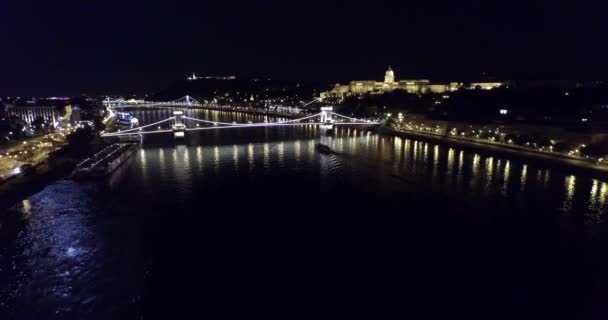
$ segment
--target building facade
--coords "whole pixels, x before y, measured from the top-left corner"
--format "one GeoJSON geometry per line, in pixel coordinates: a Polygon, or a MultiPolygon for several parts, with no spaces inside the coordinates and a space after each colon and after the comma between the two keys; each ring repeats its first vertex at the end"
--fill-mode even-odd
{"type": "Polygon", "coordinates": [[[15,116],[19,118],[25,123],[29,125],[37,118],[42,118],[46,122],[50,124],[54,127],[58,127],[60,114],[58,111],[56,106],[34,105],[19,105],[7,104],[7,113],[11,116],[15,116]]]}
{"type": "MultiPolygon", "coordinates": [[[[373,80],[368,80],[350,81],[349,85],[335,84],[331,90],[320,93],[320,101],[335,100],[342,101],[346,96],[368,94],[380,94],[397,90],[402,90],[412,94],[421,94],[434,93],[441,94],[458,90],[466,86],[462,83],[458,82],[442,83],[431,83],[430,80],[423,79],[405,80],[396,80],[394,71],[389,67],[385,74],[383,83],[373,80]]],[[[475,83],[473,88],[492,89],[501,86],[503,82],[494,82],[490,83],[475,83]]]]}

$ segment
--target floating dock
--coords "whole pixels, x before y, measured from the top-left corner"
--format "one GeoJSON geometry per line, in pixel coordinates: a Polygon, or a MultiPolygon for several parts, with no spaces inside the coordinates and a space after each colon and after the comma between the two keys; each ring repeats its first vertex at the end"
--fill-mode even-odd
{"type": "Polygon", "coordinates": [[[138,148],[138,144],[127,144],[117,143],[109,146],[92,156],[86,159],[76,166],[72,174],[72,179],[81,179],[101,177],[109,175],[127,160],[132,155],[133,155],[138,148]]]}

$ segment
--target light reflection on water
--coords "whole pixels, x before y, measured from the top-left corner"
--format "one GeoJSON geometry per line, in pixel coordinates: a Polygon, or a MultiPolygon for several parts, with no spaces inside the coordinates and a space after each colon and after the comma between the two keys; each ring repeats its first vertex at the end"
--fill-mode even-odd
{"type": "Polygon", "coordinates": [[[525,164],[523,165],[522,166],[521,178],[520,183],[520,190],[523,192],[525,190],[527,175],[527,165],[525,164]]]}
{"type": "MultiPolygon", "coordinates": [[[[261,208],[269,204],[272,192],[293,191],[305,198],[330,197],[339,190],[368,191],[371,199],[377,194],[411,195],[426,194],[430,189],[447,212],[454,205],[452,199],[477,204],[484,209],[476,213],[480,216],[493,215],[493,208],[499,207],[506,211],[529,208],[554,212],[568,223],[575,224],[577,220],[568,217],[584,216],[584,226],[603,224],[608,192],[608,182],[530,163],[520,159],[509,159],[406,138],[381,136],[359,128],[337,128],[332,137],[319,137],[319,131],[314,127],[284,129],[255,129],[251,132],[240,131],[207,133],[188,136],[185,145],[174,146],[161,139],[160,143],[148,138],[130,162],[112,177],[111,188],[106,189],[105,183],[57,182],[12,208],[27,222],[14,243],[12,261],[17,267],[10,276],[15,282],[1,293],[16,300],[21,306],[51,304],[61,315],[97,313],[105,305],[94,303],[101,300],[122,305],[137,304],[140,298],[140,270],[134,267],[120,273],[121,267],[143,259],[140,252],[142,244],[135,239],[141,224],[130,219],[151,213],[141,200],[157,204],[166,199],[172,206],[172,213],[199,207],[206,201],[214,201],[206,194],[233,193],[235,202],[228,205],[239,208],[238,195],[243,192],[262,192],[261,208]],[[315,143],[321,140],[332,146],[339,155],[321,155],[315,151],[315,143]],[[125,290],[115,298],[106,298],[107,292],[114,291],[115,282],[121,282],[125,290]],[[98,281],[102,283],[98,289],[88,286],[98,281]],[[123,250],[125,243],[132,247],[123,250]],[[102,280],[109,277],[112,283],[102,280]]],[[[232,119],[229,114],[210,111],[188,111],[187,115],[217,120],[263,121],[263,117],[241,114],[232,119]]],[[[137,114],[143,123],[156,121],[171,114],[165,109],[137,114]]],[[[402,207],[389,209],[408,214],[409,203],[403,203],[402,207]]]]}
{"type": "MultiPolygon", "coordinates": [[[[543,193],[555,189],[555,183],[565,183],[565,188],[561,190],[558,208],[567,208],[571,211],[575,192],[581,194],[578,198],[586,198],[586,210],[595,212],[594,216],[601,216],[605,209],[608,186],[605,182],[597,180],[591,182],[586,196],[581,196],[585,192],[580,188],[574,188],[576,176],[562,173],[555,170],[527,164],[522,160],[506,159],[495,156],[488,156],[452,147],[443,146],[427,142],[398,137],[384,137],[374,134],[365,134],[364,130],[355,130],[348,128],[337,129],[334,137],[324,138],[334,149],[348,157],[348,162],[357,161],[357,157],[364,159],[367,165],[375,164],[382,168],[367,168],[371,170],[384,170],[385,164],[390,164],[390,170],[386,171],[417,183],[428,183],[437,188],[446,188],[464,192],[462,196],[475,198],[481,194],[485,197],[503,197],[507,203],[511,199],[521,204],[533,197],[557,198],[555,194],[550,196],[543,193]],[[531,184],[528,177],[531,171],[535,178],[531,184]]],[[[181,148],[158,147],[159,159],[150,159],[151,153],[144,150],[153,151],[156,147],[147,145],[138,155],[140,171],[143,176],[149,175],[150,163],[155,162],[162,174],[169,165],[166,153],[171,152],[171,168],[178,166],[205,174],[210,163],[204,160],[206,154],[212,155],[212,163],[213,175],[221,174],[227,155],[230,160],[230,165],[238,175],[246,163],[247,172],[256,173],[258,168],[263,168],[267,171],[287,167],[300,168],[302,161],[312,162],[320,160],[314,149],[315,139],[295,139],[282,141],[240,143],[229,145],[187,145],[181,148]]],[[[323,174],[334,174],[344,168],[344,161],[339,160],[319,163],[323,174]]],[[[357,174],[369,174],[369,172],[357,172],[357,174]]]]}
{"type": "Polygon", "coordinates": [[[21,211],[24,219],[26,220],[30,218],[31,216],[31,203],[29,199],[24,199],[21,204],[21,211]]]}
{"type": "Polygon", "coordinates": [[[503,178],[504,184],[503,182],[502,192],[503,196],[506,196],[508,192],[508,185],[510,177],[510,162],[511,161],[507,160],[504,169],[503,178]]]}

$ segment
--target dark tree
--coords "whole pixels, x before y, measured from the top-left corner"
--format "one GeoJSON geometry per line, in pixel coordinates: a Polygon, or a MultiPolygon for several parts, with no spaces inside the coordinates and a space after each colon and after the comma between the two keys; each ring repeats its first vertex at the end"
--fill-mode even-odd
{"type": "Polygon", "coordinates": [[[93,133],[91,128],[87,127],[84,128],[80,128],[75,131],[67,136],[66,139],[70,147],[77,149],[87,147],[92,141],[94,137],[93,133]]]}
{"type": "Polygon", "coordinates": [[[516,142],[518,138],[519,137],[515,134],[507,134],[504,138],[504,142],[507,142],[511,141],[512,143],[516,143],[516,142]]]}
{"type": "Polygon", "coordinates": [[[526,135],[518,135],[514,140],[513,138],[514,143],[521,146],[531,142],[530,137],[526,135]]]}
{"type": "Polygon", "coordinates": [[[554,145],[553,146],[553,151],[563,153],[573,150],[574,147],[571,145],[567,143],[563,142],[558,142],[554,145]]]}
{"type": "Polygon", "coordinates": [[[605,157],[608,153],[608,147],[603,144],[592,144],[584,147],[580,150],[581,154],[585,156],[594,157],[605,157]]]}

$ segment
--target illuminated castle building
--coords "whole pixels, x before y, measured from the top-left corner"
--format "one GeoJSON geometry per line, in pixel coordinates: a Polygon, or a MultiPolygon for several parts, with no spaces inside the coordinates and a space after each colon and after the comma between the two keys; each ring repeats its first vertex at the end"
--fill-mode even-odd
{"type": "MultiPolygon", "coordinates": [[[[402,80],[396,81],[394,71],[389,67],[385,73],[384,82],[380,82],[373,80],[368,80],[350,81],[349,85],[336,84],[331,90],[320,93],[320,101],[329,99],[340,100],[347,96],[354,95],[369,94],[380,94],[397,90],[403,90],[409,93],[416,94],[436,93],[440,94],[448,92],[452,92],[464,87],[464,83],[455,82],[451,82],[447,84],[435,84],[426,79],[410,80],[402,80]]],[[[502,82],[493,82],[491,83],[475,83],[470,85],[475,88],[480,87],[483,89],[492,89],[501,86],[502,82]]]]}
{"type": "Polygon", "coordinates": [[[193,72],[191,76],[187,77],[187,80],[191,81],[196,80],[235,80],[236,78],[237,77],[233,75],[229,76],[198,76],[193,72]]]}

